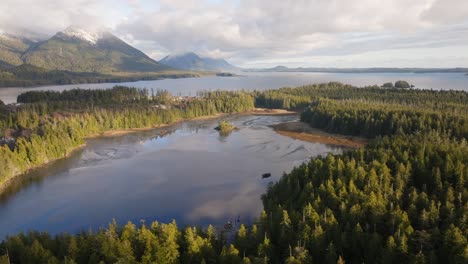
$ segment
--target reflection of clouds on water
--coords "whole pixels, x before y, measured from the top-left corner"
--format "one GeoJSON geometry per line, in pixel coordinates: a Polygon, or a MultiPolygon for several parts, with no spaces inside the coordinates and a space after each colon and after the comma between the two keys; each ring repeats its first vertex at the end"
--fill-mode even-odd
{"type": "Polygon", "coordinates": [[[5,230],[18,232],[30,228],[50,231],[54,233],[60,231],[77,231],[81,228],[98,227],[106,224],[114,218],[121,222],[143,219],[157,219],[163,221],[176,219],[178,223],[194,225],[210,223],[216,224],[240,215],[243,221],[250,221],[259,214],[262,208],[261,197],[269,182],[275,182],[286,172],[308,160],[312,156],[340,152],[340,148],[306,142],[279,135],[269,125],[293,120],[298,117],[272,116],[232,116],[228,119],[240,129],[219,142],[219,133],[214,129],[219,119],[182,123],[169,128],[130,134],[114,138],[98,138],[90,140],[86,148],[77,155],[75,162],[65,163],[60,171],[49,171],[54,177],[45,177],[40,185],[26,185],[23,190],[0,209],[0,237],[5,234],[5,230]],[[260,179],[263,173],[272,173],[269,179],[260,179]],[[164,130],[172,132],[163,136],[157,136],[164,130]]]}
{"type": "Polygon", "coordinates": [[[100,160],[102,160],[104,157],[93,151],[88,150],[84,150],[81,156],[81,160],[86,163],[87,162],[95,161],[100,160]]]}
{"type": "Polygon", "coordinates": [[[263,187],[254,183],[242,185],[231,197],[206,197],[208,199],[197,206],[185,216],[190,220],[195,221],[202,219],[210,219],[217,220],[224,219],[229,216],[234,216],[239,215],[244,218],[250,218],[256,215],[261,209],[261,205],[258,202],[260,198],[259,193],[263,191],[263,187]]]}

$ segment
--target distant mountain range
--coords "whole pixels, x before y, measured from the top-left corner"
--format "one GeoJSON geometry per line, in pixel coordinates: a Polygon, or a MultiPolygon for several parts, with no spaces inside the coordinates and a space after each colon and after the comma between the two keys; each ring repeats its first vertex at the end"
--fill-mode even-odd
{"type": "Polygon", "coordinates": [[[331,68],[303,67],[291,68],[284,66],[275,66],[277,67],[269,68],[246,69],[243,71],[250,72],[312,72],[335,73],[468,73],[468,68],[387,68],[383,67],[367,68],[331,68]]]}
{"type": "Polygon", "coordinates": [[[283,66],[261,69],[242,69],[234,66],[222,59],[203,57],[191,52],[167,56],[158,62],[137,49],[131,46],[109,32],[85,30],[77,27],[69,27],[48,39],[39,41],[8,34],[0,33],[0,87],[11,86],[25,86],[49,84],[63,84],[101,82],[113,82],[143,80],[150,80],[162,78],[199,76],[203,72],[216,72],[220,76],[231,76],[228,72],[252,71],[257,72],[324,72],[347,73],[395,73],[410,72],[423,73],[456,72],[468,73],[468,68],[437,69],[429,68],[290,68],[283,66]],[[199,71],[197,74],[191,71],[199,71]]]}
{"type": "Polygon", "coordinates": [[[0,87],[17,86],[28,86],[52,84],[65,84],[111,82],[135,81],[140,80],[151,80],[163,78],[195,77],[201,74],[193,73],[171,67],[152,59],[139,50],[129,45],[109,32],[103,31],[88,31],[75,27],[70,27],[65,30],[57,33],[49,39],[38,41],[31,40],[26,38],[7,34],[0,34],[0,87]]]}
{"type": "Polygon", "coordinates": [[[204,57],[202,57],[192,52],[185,53],[174,55],[170,55],[165,57],[159,61],[162,64],[175,68],[194,71],[212,71],[216,72],[225,71],[239,71],[240,69],[230,64],[224,59],[219,59],[204,57]]]}
{"type": "Polygon", "coordinates": [[[115,36],[108,32],[91,32],[78,28],[70,27],[65,30],[56,34],[48,40],[38,42],[34,42],[23,38],[12,37],[6,36],[0,37],[0,63],[6,66],[17,66],[23,64],[28,64],[50,70],[59,70],[75,72],[109,73],[118,72],[157,72],[167,70],[172,70],[172,68],[165,65],[160,64],[143,53],[129,45],[115,36]]]}
{"type": "Polygon", "coordinates": [[[216,72],[225,71],[236,71],[241,70],[222,59],[202,57],[192,52],[167,56],[159,62],[155,61],[139,50],[129,45],[109,32],[105,31],[89,31],[76,27],[71,27],[57,33],[49,39],[41,41],[35,41],[22,37],[4,34],[0,34],[0,68],[9,68],[25,64],[35,66],[43,69],[85,73],[92,73],[113,74],[123,72],[158,72],[171,70],[212,71],[216,72]]]}

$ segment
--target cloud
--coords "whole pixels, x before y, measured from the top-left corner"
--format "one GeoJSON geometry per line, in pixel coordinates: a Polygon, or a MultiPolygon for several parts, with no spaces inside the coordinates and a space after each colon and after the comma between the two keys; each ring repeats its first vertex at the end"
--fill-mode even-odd
{"type": "Polygon", "coordinates": [[[2,0],[0,7],[0,28],[8,33],[22,35],[30,37],[38,37],[42,38],[47,37],[71,25],[75,25],[85,27],[111,27],[110,18],[115,12],[111,11],[112,5],[108,5],[113,1],[106,0],[104,1],[84,0],[63,0],[59,1],[53,0],[2,0]]]}
{"type": "Polygon", "coordinates": [[[190,220],[208,219],[215,220],[225,219],[229,215],[233,216],[240,215],[244,218],[250,218],[257,215],[260,210],[261,212],[261,204],[253,202],[259,199],[259,195],[264,187],[257,185],[247,184],[242,186],[229,198],[218,199],[214,198],[202,203],[193,209],[185,216],[190,220]]]}
{"type": "Polygon", "coordinates": [[[425,9],[421,16],[422,19],[434,23],[439,23],[443,24],[452,23],[460,23],[467,22],[468,18],[468,1],[464,0],[435,0],[429,7],[425,9]]]}
{"type": "Polygon", "coordinates": [[[399,49],[411,47],[446,47],[466,41],[466,37],[454,34],[455,30],[464,30],[468,28],[464,23],[468,23],[468,7],[464,0],[437,1],[431,0],[412,1],[402,0],[381,1],[367,0],[356,1],[342,0],[305,0],[285,1],[253,0],[225,1],[221,4],[217,1],[161,1],[158,9],[151,12],[139,13],[137,17],[128,20],[118,26],[117,30],[131,35],[136,39],[145,40],[149,50],[151,42],[159,50],[156,54],[186,51],[196,51],[203,54],[225,57],[244,66],[256,64],[260,61],[277,60],[284,61],[288,59],[299,61],[308,56],[322,57],[327,56],[345,56],[379,50],[383,52],[390,49],[399,49]],[[459,7],[454,18],[449,11],[455,9],[459,7]],[[444,39],[436,38],[441,35],[449,37],[444,39]]]}
{"type": "MultiPolygon", "coordinates": [[[[186,51],[194,51],[203,55],[223,57],[240,66],[260,65],[264,62],[287,61],[300,61],[309,66],[328,61],[348,61],[351,55],[359,61],[358,55],[402,49],[436,48],[442,50],[461,45],[468,46],[466,34],[468,27],[468,1],[464,0],[326,0],[284,0],[280,1],[262,0],[165,0],[155,1],[133,0],[102,1],[86,0],[3,0],[0,6],[0,30],[20,32],[26,34],[52,34],[72,24],[86,26],[101,26],[109,28],[117,35],[156,59],[168,54],[186,51]],[[311,56],[315,62],[308,61],[311,56]]],[[[413,57],[414,61],[422,61],[410,52],[407,59],[394,62],[396,66],[406,66],[413,57]]],[[[429,63],[445,62],[443,53],[429,63]]],[[[365,57],[361,60],[369,63],[373,59],[365,57]]],[[[379,66],[379,61],[375,60],[370,66],[379,66]]],[[[353,66],[340,64],[328,66],[353,66]]]]}

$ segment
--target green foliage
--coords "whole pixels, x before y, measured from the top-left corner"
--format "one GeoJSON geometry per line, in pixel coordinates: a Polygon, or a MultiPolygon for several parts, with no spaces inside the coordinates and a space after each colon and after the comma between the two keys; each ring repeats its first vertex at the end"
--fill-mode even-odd
{"type": "Polygon", "coordinates": [[[146,73],[134,73],[120,74],[89,72],[74,72],[63,70],[47,69],[29,64],[23,64],[16,67],[6,69],[2,71],[0,69],[0,87],[34,86],[37,85],[49,85],[54,84],[61,85],[68,84],[91,83],[128,82],[140,80],[153,80],[163,78],[174,78],[191,77],[198,76],[195,74],[179,72],[169,73],[158,72],[146,73]]]}
{"type": "Polygon", "coordinates": [[[225,133],[230,132],[236,127],[229,122],[225,120],[221,120],[216,128],[221,133],[225,133]]]}
{"type": "MultiPolygon", "coordinates": [[[[255,92],[256,104],[259,107],[269,107],[267,108],[281,107],[281,104],[277,103],[271,104],[263,99],[273,95],[280,98],[285,98],[281,102],[289,97],[294,97],[298,102],[302,102],[306,106],[311,102],[319,99],[326,98],[336,100],[349,100],[353,99],[368,102],[381,102],[405,105],[412,105],[419,108],[437,109],[450,109],[455,111],[461,106],[462,113],[467,111],[468,93],[461,91],[455,91],[453,90],[445,91],[410,89],[382,88],[377,86],[361,87],[356,87],[335,82],[310,85],[293,88],[283,88],[275,90],[261,91],[255,92]]],[[[296,105],[301,106],[297,102],[296,105]]]]}
{"type": "Polygon", "coordinates": [[[310,107],[301,115],[301,120],[308,123],[317,128],[323,129],[329,132],[368,137],[374,137],[378,135],[390,135],[398,133],[411,134],[418,131],[423,132],[434,130],[441,132],[447,132],[454,136],[461,138],[468,138],[468,118],[467,103],[451,104],[447,106],[440,104],[436,107],[440,109],[423,108],[419,108],[417,104],[399,104],[370,101],[363,101],[359,99],[353,99],[341,101],[324,99],[320,99],[312,103],[310,107]]]}
{"type": "Polygon", "coordinates": [[[365,136],[373,139],[365,148],[312,159],[287,173],[262,196],[264,210],[257,221],[250,226],[241,225],[230,243],[211,226],[204,230],[192,226],[179,230],[174,222],[170,224],[152,223],[150,227],[137,227],[131,223],[119,228],[115,223],[95,233],[83,233],[75,235],[61,234],[55,237],[35,232],[8,237],[0,246],[0,255],[5,256],[7,249],[13,263],[182,263],[468,263],[468,257],[468,142],[468,96],[467,92],[417,90],[373,87],[357,88],[337,83],[322,84],[260,92],[202,92],[200,97],[171,104],[167,111],[155,106],[168,99],[164,93],[148,96],[149,92],[120,87],[107,91],[87,91],[77,90],[59,93],[28,93],[20,99],[28,103],[17,109],[12,110],[0,105],[3,110],[0,120],[0,128],[28,129],[33,132],[29,138],[19,137],[14,150],[4,146],[0,148],[0,166],[13,175],[55,157],[59,157],[81,144],[86,136],[106,130],[149,126],[197,116],[244,111],[257,107],[298,109],[306,108],[300,119],[315,127],[336,133],[365,136]]]}
{"type": "Polygon", "coordinates": [[[0,107],[0,131],[11,129],[19,131],[29,131],[31,135],[26,137],[18,137],[13,150],[6,145],[0,146],[0,186],[16,175],[55,159],[62,158],[84,143],[84,139],[89,136],[112,130],[153,127],[157,125],[172,123],[179,120],[222,113],[231,113],[247,111],[253,108],[253,98],[248,94],[241,92],[211,92],[202,97],[170,105],[164,109],[160,107],[161,98],[157,95],[153,97],[149,96],[147,90],[141,90],[134,88],[116,87],[109,90],[82,90],[78,89],[60,92],[28,92],[19,96],[19,100],[27,103],[12,111],[4,110],[0,107]]]}
{"type": "Polygon", "coordinates": [[[341,255],[348,263],[409,262],[421,255],[442,262],[448,259],[454,259],[449,263],[464,263],[467,259],[464,251],[468,245],[462,234],[467,232],[465,223],[468,198],[467,170],[468,158],[468,145],[465,140],[456,140],[434,132],[423,134],[385,137],[374,140],[365,149],[348,152],[342,155],[331,155],[321,158],[315,158],[295,169],[271,188],[263,197],[265,210],[273,221],[261,222],[271,236],[272,245],[281,245],[282,251],[274,258],[281,259],[289,254],[287,246],[303,243],[314,260],[320,262],[334,262],[322,253],[326,250],[335,254],[332,258],[336,263],[336,256],[341,255]],[[288,214],[290,232],[283,232],[285,210],[288,214]],[[443,237],[452,236],[450,242],[443,237]]]}
{"type": "Polygon", "coordinates": [[[409,88],[411,87],[409,83],[407,81],[399,80],[400,81],[396,81],[395,84],[395,88],[409,88]]]}
{"type": "Polygon", "coordinates": [[[0,65],[12,66],[16,66],[22,64],[21,56],[27,49],[31,45],[30,41],[23,39],[17,38],[12,36],[8,36],[0,35],[0,65]]]}
{"type": "Polygon", "coordinates": [[[385,83],[381,86],[384,88],[393,88],[394,87],[392,82],[388,82],[386,83],[385,83]]]}
{"type": "Polygon", "coordinates": [[[119,72],[155,72],[171,69],[168,67],[160,64],[150,58],[140,51],[132,47],[110,33],[104,33],[105,35],[95,44],[70,37],[62,33],[58,33],[50,39],[40,43],[27,51],[23,56],[23,62],[43,68],[53,70],[60,70],[76,72],[90,72],[109,73],[114,71],[119,72]]]}

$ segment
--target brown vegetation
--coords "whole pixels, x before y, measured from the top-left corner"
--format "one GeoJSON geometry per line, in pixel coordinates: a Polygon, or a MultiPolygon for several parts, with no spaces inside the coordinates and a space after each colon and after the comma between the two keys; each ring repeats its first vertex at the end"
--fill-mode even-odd
{"type": "Polygon", "coordinates": [[[288,122],[270,126],[277,132],[282,135],[301,140],[309,142],[315,142],[345,147],[358,148],[362,147],[366,145],[368,141],[367,139],[358,137],[346,136],[335,134],[331,134],[311,127],[307,124],[302,122],[288,122]]]}

